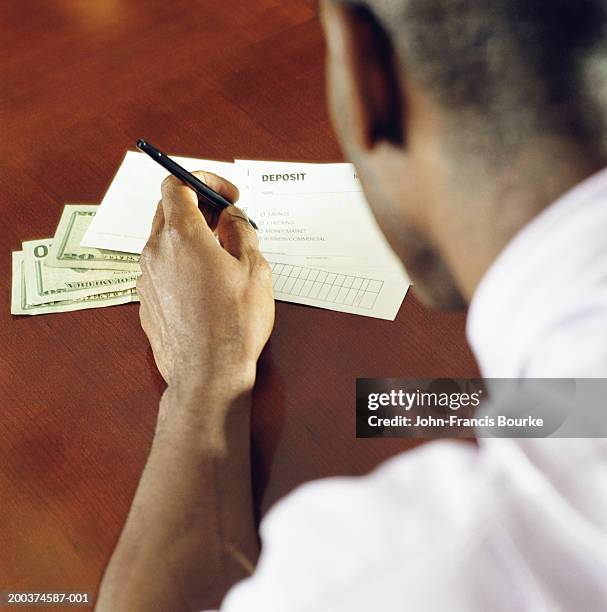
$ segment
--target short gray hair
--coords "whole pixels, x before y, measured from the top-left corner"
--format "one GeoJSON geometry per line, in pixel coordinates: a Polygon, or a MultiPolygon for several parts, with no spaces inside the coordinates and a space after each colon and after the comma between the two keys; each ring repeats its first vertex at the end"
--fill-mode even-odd
{"type": "Polygon", "coordinates": [[[440,106],[457,117],[473,117],[486,123],[513,146],[533,129],[588,139],[601,139],[607,131],[607,91],[604,86],[607,57],[605,34],[607,21],[606,0],[346,0],[349,5],[356,5],[387,32],[391,43],[410,75],[424,85],[440,106]]]}

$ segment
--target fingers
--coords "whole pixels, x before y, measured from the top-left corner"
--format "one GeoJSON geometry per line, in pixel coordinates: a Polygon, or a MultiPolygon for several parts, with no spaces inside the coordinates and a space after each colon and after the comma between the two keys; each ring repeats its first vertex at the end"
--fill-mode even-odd
{"type": "Polygon", "coordinates": [[[162,200],[162,204],[165,226],[173,228],[185,229],[189,224],[199,222],[203,219],[198,207],[198,201],[196,193],[174,176],[170,175],[164,179],[161,186],[162,200]]]}
{"type": "Polygon", "coordinates": [[[239,198],[239,191],[237,187],[228,180],[213,173],[204,171],[196,171],[191,174],[193,174],[211,188],[232,203],[236,203],[239,198]]]}
{"type": "Polygon", "coordinates": [[[164,213],[162,203],[163,202],[159,200],[152,223],[150,234],[149,241],[153,241],[157,240],[164,225],[164,213]]]}
{"type": "Polygon", "coordinates": [[[263,258],[259,250],[259,244],[257,234],[251,225],[245,213],[240,209],[235,206],[231,206],[223,210],[218,220],[217,231],[218,236],[221,246],[232,255],[240,260],[249,260],[250,263],[255,263],[263,258]]]}
{"type": "MultiPolygon", "coordinates": [[[[212,189],[224,197],[229,201],[233,203],[237,201],[239,197],[239,192],[237,187],[225,179],[215,174],[204,171],[197,171],[192,173],[212,189]]],[[[203,197],[199,202],[199,206],[202,213],[209,226],[213,231],[216,229],[220,211],[212,207],[203,197]]]]}
{"type": "MultiPolygon", "coordinates": [[[[173,176],[169,176],[162,182],[162,212],[157,211],[153,224],[152,235],[166,227],[184,231],[190,226],[203,226],[202,236],[214,237],[212,232],[198,208],[198,199],[195,192],[173,176]]],[[[235,206],[230,206],[221,212],[217,219],[217,233],[221,246],[228,252],[239,260],[246,260],[253,264],[265,262],[260,252],[257,235],[244,212],[235,206]]],[[[236,201],[239,196],[237,187],[225,179],[209,172],[199,171],[193,173],[209,186],[230,201],[236,201]]]]}
{"type": "MultiPolygon", "coordinates": [[[[184,229],[189,225],[200,223],[203,217],[198,207],[199,202],[196,192],[176,178],[170,175],[163,182],[161,187],[164,218],[166,225],[173,228],[184,229]]],[[[239,194],[237,187],[225,179],[213,173],[202,171],[197,171],[192,173],[215,191],[231,202],[237,201],[239,194]]],[[[209,206],[205,213],[204,217],[209,227],[214,227],[217,220],[217,213],[209,206]]]]}
{"type": "MultiPolygon", "coordinates": [[[[164,216],[162,204],[161,200],[157,206],[153,220],[148,240],[143,249],[141,254],[140,263],[143,269],[150,257],[151,253],[156,248],[161,233],[164,226],[164,216]]],[[[138,282],[139,283],[142,277],[140,275],[138,282]]]]}

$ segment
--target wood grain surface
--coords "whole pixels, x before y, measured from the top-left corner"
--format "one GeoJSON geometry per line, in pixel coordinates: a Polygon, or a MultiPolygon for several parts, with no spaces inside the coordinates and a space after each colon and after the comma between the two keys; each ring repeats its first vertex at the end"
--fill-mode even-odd
{"type": "MultiPolygon", "coordinates": [[[[10,252],[19,249],[22,240],[53,236],[64,203],[99,203],[127,149],[143,136],[170,153],[216,159],[249,158],[337,162],[343,159],[329,123],[324,99],[323,42],[315,2],[278,0],[1,0],[0,15],[0,589],[94,591],[120,531],[151,443],[158,403],[163,387],[139,322],[137,305],[34,317],[10,316],[10,252]]],[[[262,357],[254,400],[253,452],[255,493],[259,515],[302,481],[328,475],[365,473],[387,457],[412,446],[406,441],[355,440],[355,378],[363,376],[476,376],[477,370],[464,338],[464,315],[432,312],[421,306],[410,291],[395,322],[387,322],[279,302],[274,334],[262,357]]]]}

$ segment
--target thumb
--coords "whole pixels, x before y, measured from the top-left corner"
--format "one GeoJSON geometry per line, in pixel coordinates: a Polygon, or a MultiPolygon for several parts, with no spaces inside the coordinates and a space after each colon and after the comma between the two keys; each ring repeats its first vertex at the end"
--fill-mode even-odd
{"type": "MultiPolygon", "coordinates": [[[[239,191],[236,186],[226,179],[213,173],[205,171],[196,171],[192,173],[209,187],[232,203],[235,203],[239,197],[239,191]]],[[[215,230],[217,225],[218,218],[218,214],[217,210],[210,206],[206,200],[203,198],[199,200],[199,207],[207,223],[211,229],[215,230]]]]}
{"type": "MultiPolygon", "coordinates": [[[[203,217],[200,210],[198,197],[194,190],[174,176],[170,175],[165,178],[161,186],[163,213],[167,225],[177,227],[185,226],[192,223],[200,222],[203,217]]],[[[233,203],[239,196],[238,188],[225,179],[209,172],[197,171],[194,174],[212,189],[233,203]]],[[[207,223],[212,220],[213,215],[210,213],[207,223]]]]}
{"type": "Polygon", "coordinates": [[[247,260],[250,262],[261,256],[257,234],[251,225],[247,216],[240,208],[233,205],[224,209],[219,217],[217,225],[217,236],[222,247],[232,255],[240,260],[247,260]]]}
{"type": "Polygon", "coordinates": [[[211,172],[203,171],[194,171],[192,173],[204,182],[208,186],[234,204],[239,199],[239,190],[235,185],[226,179],[211,172]]]}
{"type": "Polygon", "coordinates": [[[196,193],[189,187],[171,174],[164,179],[161,186],[163,214],[166,226],[177,228],[186,228],[190,223],[201,220],[202,216],[198,208],[198,202],[196,193]]]}

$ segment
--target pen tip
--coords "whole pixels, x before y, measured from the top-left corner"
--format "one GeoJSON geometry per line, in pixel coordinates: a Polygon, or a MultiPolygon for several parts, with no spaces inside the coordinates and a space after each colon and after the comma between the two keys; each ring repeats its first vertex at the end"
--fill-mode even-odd
{"type": "Polygon", "coordinates": [[[142,149],[146,146],[147,142],[143,139],[139,139],[136,144],[137,148],[142,149]]]}

